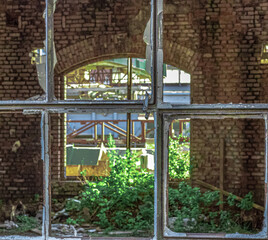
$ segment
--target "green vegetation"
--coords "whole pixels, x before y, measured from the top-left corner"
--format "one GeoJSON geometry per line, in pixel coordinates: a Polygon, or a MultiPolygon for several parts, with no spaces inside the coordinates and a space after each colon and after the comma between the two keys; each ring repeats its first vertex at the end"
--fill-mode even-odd
{"type": "Polygon", "coordinates": [[[12,235],[21,234],[27,232],[28,232],[33,229],[37,229],[40,230],[41,225],[36,218],[27,216],[28,215],[18,215],[16,218],[16,223],[17,227],[14,227],[10,229],[5,229],[7,228],[0,229],[0,235],[6,235],[4,234],[12,235]]]}
{"type": "MultiPolygon", "coordinates": [[[[116,150],[112,150],[108,152],[111,171],[109,176],[101,179],[101,181],[95,182],[88,181],[82,173],[85,186],[84,191],[79,197],[79,201],[75,200],[72,200],[67,203],[67,210],[72,212],[72,216],[82,216],[83,220],[77,218],[73,221],[69,218],[67,223],[72,223],[84,221],[95,224],[103,229],[107,231],[118,229],[123,230],[142,230],[153,231],[153,220],[154,176],[146,170],[137,168],[137,165],[140,161],[138,157],[133,153],[128,150],[124,156],[120,156],[116,150]]],[[[115,147],[113,139],[110,139],[109,144],[110,147],[115,147]]]]}
{"type": "Polygon", "coordinates": [[[172,227],[175,232],[197,232],[202,233],[217,232],[236,233],[234,232],[247,233],[251,233],[257,230],[252,228],[252,222],[244,221],[243,217],[240,213],[244,211],[248,211],[247,214],[250,215],[250,210],[252,210],[253,201],[251,192],[246,195],[240,203],[236,203],[232,197],[229,197],[225,206],[226,210],[219,211],[220,199],[218,191],[209,191],[202,193],[198,187],[193,188],[184,182],[181,182],[177,189],[169,188],[169,217],[175,217],[176,219],[172,227]]]}
{"type": "MultiPolygon", "coordinates": [[[[137,166],[140,160],[135,153],[127,151],[124,156],[120,156],[116,150],[110,150],[108,154],[111,171],[109,176],[98,179],[94,182],[87,180],[83,171],[82,174],[82,181],[84,185],[84,190],[78,198],[67,201],[66,209],[72,217],[67,219],[67,224],[74,224],[89,223],[99,227],[107,232],[113,230],[134,230],[134,233],[143,230],[151,234],[153,229],[154,199],[154,176],[145,169],[141,169],[137,166]]],[[[170,227],[173,231],[180,232],[230,232],[251,233],[256,232],[256,227],[249,221],[244,219],[241,213],[250,214],[252,210],[253,201],[253,197],[252,193],[248,193],[241,202],[237,202],[232,194],[229,196],[224,204],[224,210],[219,211],[220,199],[218,191],[209,191],[202,193],[199,188],[188,185],[185,181],[190,175],[190,157],[189,144],[185,142],[180,142],[181,138],[175,139],[170,139],[169,154],[169,178],[178,183],[174,188],[169,187],[169,219],[173,218],[174,220],[170,227]]],[[[111,137],[109,143],[110,148],[115,148],[114,141],[111,137]]]]}
{"type": "Polygon", "coordinates": [[[27,216],[25,215],[20,215],[18,216],[17,217],[17,223],[19,227],[17,230],[19,231],[17,232],[26,232],[32,229],[36,228],[40,225],[36,219],[37,218],[27,216]]]}
{"type": "Polygon", "coordinates": [[[189,143],[186,142],[184,138],[180,135],[177,139],[172,139],[170,136],[169,141],[169,178],[172,179],[186,179],[190,177],[190,158],[189,143]]]}

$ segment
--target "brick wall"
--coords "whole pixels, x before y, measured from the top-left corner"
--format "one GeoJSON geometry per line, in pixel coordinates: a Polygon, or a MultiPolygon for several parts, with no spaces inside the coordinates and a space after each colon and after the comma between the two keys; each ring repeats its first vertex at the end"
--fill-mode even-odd
{"type": "MultiPolygon", "coordinates": [[[[268,3],[261,0],[236,1],[218,0],[211,1],[207,0],[166,0],[164,11],[164,61],[190,73],[192,77],[191,94],[192,103],[253,103],[267,102],[267,67],[260,64],[261,44],[268,40],[267,33],[268,3]]],[[[58,1],[55,16],[55,44],[57,52],[58,63],[55,69],[55,90],[57,98],[63,99],[64,81],[64,74],[76,68],[92,62],[113,57],[128,56],[144,58],[146,45],[143,41],[143,33],[150,14],[150,1],[119,0],[89,1],[65,0],[58,1]]],[[[42,48],[45,35],[45,28],[42,16],[45,5],[43,0],[30,0],[18,1],[2,0],[0,6],[0,100],[19,99],[25,99],[43,93],[38,84],[36,69],[31,63],[29,52],[36,48],[42,48]]],[[[52,180],[60,180],[63,175],[63,116],[59,114],[52,117],[52,180]]],[[[243,138],[245,142],[251,140],[253,136],[257,145],[262,143],[256,139],[254,132],[263,133],[264,127],[262,123],[249,121],[239,121],[229,120],[230,125],[235,126],[239,129],[239,134],[235,131],[227,134],[235,141],[243,138]],[[248,131],[253,133],[244,134],[248,131]]],[[[263,161],[255,159],[256,151],[255,147],[247,149],[244,145],[243,150],[238,147],[229,150],[234,154],[238,153],[239,158],[238,168],[247,171],[255,172],[262,167],[263,161]],[[244,161],[247,161],[247,165],[252,164],[252,169],[245,170],[244,161]],[[249,156],[247,160],[241,157],[245,154],[249,156]]],[[[194,154],[198,156],[202,154],[203,149],[199,148],[207,141],[204,131],[192,132],[192,141],[191,146],[194,154]]],[[[17,154],[5,155],[2,166],[14,161],[19,166],[17,154]]],[[[210,137],[210,141],[217,143],[218,139],[227,137],[226,129],[221,132],[217,132],[210,137]]],[[[247,176],[248,188],[259,182],[261,177],[256,176],[247,176]]],[[[28,165],[34,159],[28,150],[23,156],[23,162],[28,165]]],[[[214,131],[220,126],[219,122],[204,121],[203,125],[209,127],[214,125],[214,131]]],[[[1,185],[6,183],[12,174],[1,174],[1,185]]],[[[15,198],[28,193],[29,187],[17,193],[12,193],[15,198]]],[[[216,158],[217,154],[212,147],[207,146],[206,152],[216,158]]],[[[1,189],[1,195],[9,195],[8,189],[1,189]]],[[[18,121],[10,121],[10,128],[17,126],[18,121]]],[[[9,136],[4,135],[0,141],[9,142],[9,136]]],[[[200,123],[192,122],[192,129],[197,129],[200,123]]],[[[207,181],[212,181],[215,177],[211,175],[207,181]]],[[[32,139],[28,138],[30,147],[32,139]]],[[[212,166],[217,168],[217,163],[212,166]]],[[[40,174],[35,178],[41,178],[40,174]]],[[[241,184],[245,182],[239,180],[241,184]]],[[[262,153],[261,149],[257,152],[262,153]]]]}
{"type": "Polygon", "coordinates": [[[41,135],[40,126],[40,115],[34,116],[28,115],[24,115],[21,113],[8,113],[0,114],[0,199],[33,199],[35,194],[42,194],[42,187],[43,179],[42,175],[43,163],[41,159],[41,154],[40,139],[41,135]],[[14,147],[15,143],[19,148],[14,147]]]}
{"type": "Polygon", "coordinates": [[[200,180],[220,188],[220,168],[221,156],[220,152],[223,148],[223,159],[224,165],[223,170],[224,176],[223,185],[225,190],[242,197],[250,191],[254,192],[254,198],[257,203],[263,204],[264,194],[265,141],[264,124],[264,120],[240,119],[241,120],[227,119],[222,120],[191,120],[191,160],[193,168],[192,175],[193,180],[200,180]]]}

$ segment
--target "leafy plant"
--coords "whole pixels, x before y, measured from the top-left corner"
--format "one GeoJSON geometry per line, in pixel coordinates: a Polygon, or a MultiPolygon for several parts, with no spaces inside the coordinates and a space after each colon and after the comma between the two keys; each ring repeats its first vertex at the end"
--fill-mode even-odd
{"type": "Polygon", "coordinates": [[[17,217],[17,218],[19,229],[17,229],[21,232],[25,232],[30,230],[34,228],[36,228],[40,225],[39,224],[36,218],[27,216],[28,215],[20,215],[18,216],[17,217]]]}
{"type": "MultiPolygon", "coordinates": [[[[87,219],[90,223],[94,223],[104,229],[139,230],[141,229],[152,230],[153,226],[153,200],[154,176],[145,169],[141,169],[138,167],[140,160],[135,153],[128,151],[127,150],[125,156],[120,156],[117,150],[109,150],[108,154],[109,160],[109,165],[111,169],[109,176],[95,182],[87,180],[84,172],[82,175],[84,185],[84,191],[79,197],[79,201],[69,200],[65,209],[68,211],[76,212],[77,217],[85,212],[85,208],[88,213],[87,219]]],[[[109,145],[112,149],[115,147],[114,140],[110,137],[109,141],[109,145]]],[[[74,223],[74,219],[70,219],[67,221],[74,223]]]]}
{"type": "Polygon", "coordinates": [[[229,206],[235,206],[236,197],[232,194],[230,194],[227,198],[227,202],[229,206]]]}
{"type": "Polygon", "coordinates": [[[40,198],[40,195],[39,194],[35,194],[33,200],[35,202],[39,202],[40,198]]]}
{"type": "Polygon", "coordinates": [[[76,218],[78,219],[72,219],[70,216],[66,221],[67,224],[70,225],[78,225],[82,224],[85,220],[81,217],[76,218]]]}
{"type": "MultiPolygon", "coordinates": [[[[110,149],[108,152],[110,170],[110,176],[97,178],[93,181],[89,181],[86,177],[86,171],[81,172],[81,181],[84,186],[84,190],[77,198],[67,201],[66,209],[72,217],[67,219],[67,223],[75,225],[83,222],[94,224],[107,231],[118,229],[123,230],[131,230],[136,231],[141,230],[152,231],[153,227],[154,201],[154,176],[145,169],[139,167],[140,160],[135,152],[126,151],[125,155],[121,155],[115,150],[115,142],[110,135],[109,140],[110,149]]],[[[253,197],[251,193],[247,194],[243,200],[239,203],[236,202],[236,197],[230,194],[227,200],[230,209],[225,209],[225,211],[219,211],[220,200],[219,191],[209,191],[202,193],[200,188],[190,186],[186,182],[182,181],[177,188],[169,188],[169,216],[176,219],[173,225],[172,230],[179,232],[249,232],[248,227],[243,222],[237,212],[241,209],[245,211],[252,209],[253,197]],[[232,208],[241,208],[234,211],[232,208]]],[[[188,142],[180,142],[181,137],[175,140],[170,139],[169,166],[170,177],[174,179],[184,179],[189,178],[190,172],[190,158],[188,142]]]]}
{"type": "Polygon", "coordinates": [[[247,210],[247,211],[252,209],[253,205],[253,196],[252,192],[249,192],[249,193],[245,195],[245,196],[241,201],[241,202],[236,205],[243,210],[247,210]]]}
{"type": "Polygon", "coordinates": [[[169,177],[172,179],[185,179],[190,177],[190,156],[189,145],[182,136],[181,134],[177,139],[169,138],[169,177]],[[183,139],[182,141],[180,140],[183,139]]]}
{"type": "MultiPolygon", "coordinates": [[[[230,208],[224,211],[219,211],[218,205],[219,201],[219,191],[209,191],[202,193],[199,188],[189,186],[186,182],[181,182],[176,190],[169,187],[169,217],[174,217],[177,219],[174,223],[173,230],[177,232],[228,232],[235,232],[248,233],[255,230],[249,228],[249,225],[244,224],[238,213],[241,210],[231,211],[230,208]]],[[[252,193],[248,193],[240,203],[235,204],[235,198],[233,195],[229,195],[227,201],[230,205],[228,206],[236,206],[243,210],[251,210],[253,201],[252,193]]]]}

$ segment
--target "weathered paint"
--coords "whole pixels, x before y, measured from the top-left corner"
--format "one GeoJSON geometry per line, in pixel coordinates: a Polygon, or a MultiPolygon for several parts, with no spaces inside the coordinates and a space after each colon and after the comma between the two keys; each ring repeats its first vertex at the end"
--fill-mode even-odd
{"type": "Polygon", "coordinates": [[[45,20],[46,24],[46,41],[45,39],[46,60],[46,101],[49,102],[53,101],[54,95],[54,13],[57,1],[51,0],[46,0],[45,20]]]}
{"type": "Polygon", "coordinates": [[[50,143],[49,138],[50,134],[49,123],[49,114],[48,112],[44,112],[42,116],[43,120],[42,121],[43,124],[42,129],[44,129],[44,134],[43,138],[44,144],[43,143],[44,159],[43,168],[44,174],[43,176],[44,180],[43,184],[44,188],[43,195],[44,195],[43,206],[43,219],[42,230],[42,234],[45,240],[48,239],[50,231],[50,201],[51,197],[50,176],[50,143]]]}

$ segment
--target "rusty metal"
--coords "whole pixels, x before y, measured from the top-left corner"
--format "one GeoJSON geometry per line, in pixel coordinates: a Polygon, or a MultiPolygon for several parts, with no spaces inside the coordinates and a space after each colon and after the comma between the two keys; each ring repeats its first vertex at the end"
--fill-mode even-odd
{"type": "MultiPolygon", "coordinates": [[[[90,145],[94,144],[95,145],[102,143],[107,143],[108,141],[102,133],[101,138],[102,139],[98,139],[97,134],[97,126],[100,125],[124,137],[124,139],[119,139],[124,141],[122,142],[125,146],[127,139],[126,139],[128,131],[125,130],[115,125],[115,123],[125,123],[128,121],[126,120],[70,120],[66,122],[68,123],[79,123],[84,126],[82,126],[78,129],[74,130],[74,131],[67,135],[67,144],[72,144],[74,143],[90,145]],[[94,127],[94,138],[90,139],[87,135],[86,139],[82,138],[83,137],[75,138],[77,137],[91,128],[93,129],[94,127]]],[[[137,136],[132,132],[130,135],[132,142],[134,142],[140,144],[144,144],[146,141],[146,135],[151,132],[154,131],[154,127],[153,129],[146,130],[145,125],[147,123],[154,123],[154,121],[152,120],[131,120],[131,124],[132,126],[136,123],[140,123],[141,125],[141,134],[137,136]]],[[[117,138],[113,139],[117,140],[117,138]]]]}

